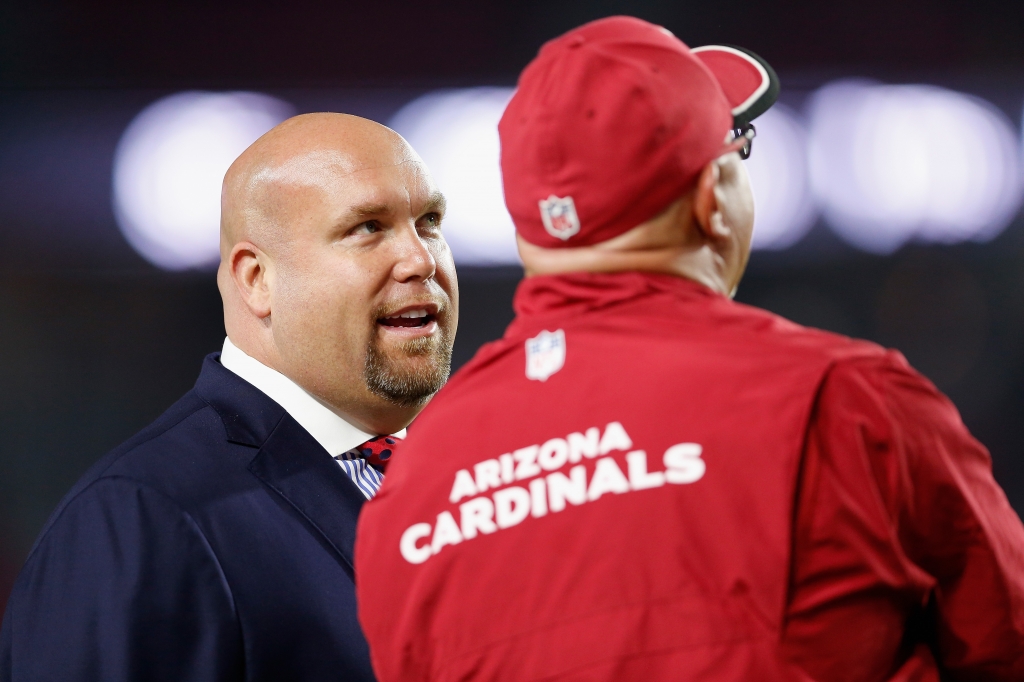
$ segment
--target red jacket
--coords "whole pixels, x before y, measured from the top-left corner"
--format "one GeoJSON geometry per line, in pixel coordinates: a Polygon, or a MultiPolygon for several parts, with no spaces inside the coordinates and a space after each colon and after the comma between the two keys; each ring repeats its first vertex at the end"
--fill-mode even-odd
{"type": "Polygon", "coordinates": [[[688,280],[664,275],[618,272],[525,279],[516,296],[517,317],[502,340],[484,347],[422,413],[390,469],[379,495],[362,511],[355,553],[360,616],[380,680],[935,680],[940,667],[965,679],[1024,680],[1024,528],[992,476],[989,455],[968,433],[952,404],[893,351],[794,324],[732,301],[688,280]]]}

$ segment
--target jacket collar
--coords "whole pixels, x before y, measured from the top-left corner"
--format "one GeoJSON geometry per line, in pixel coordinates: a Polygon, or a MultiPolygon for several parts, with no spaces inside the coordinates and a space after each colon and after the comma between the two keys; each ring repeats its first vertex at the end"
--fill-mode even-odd
{"type": "Polygon", "coordinates": [[[656,295],[667,295],[673,298],[710,301],[716,299],[727,301],[726,297],[693,280],[666,274],[635,271],[596,273],[582,272],[530,277],[520,281],[513,303],[517,318],[508,331],[513,334],[524,324],[530,326],[535,322],[542,322],[550,318],[561,321],[577,315],[656,295]]]}
{"type": "Polygon", "coordinates": [[[355,448],[378,435],[365,432],[344,419],[287,376],[255,359],[233,344],[227,336],[220,357],[220,364],[254,386],[281,406],[333,456],[338,456],[355,448]]]}
{"type": "Polygon", "coordinates": [[[228,442],[260,448],[286,413],[285,409],[254,386],[220,364],[218,352],[205,357],[200,375],[195,386],[196,393],[208,403],[219,415],[224,425],[228,442]]]}
{"type": "Polygon", "coordinates": [[[352,574],[354,537],[357,518],[365,498],[324,448],[279,405],[259,390],[220,364],[218,353],[206,357],[195,390],[221,417],[228,441],[258,449],[248,470],[302,515],[338,555],[348,573],[352,574]]]}

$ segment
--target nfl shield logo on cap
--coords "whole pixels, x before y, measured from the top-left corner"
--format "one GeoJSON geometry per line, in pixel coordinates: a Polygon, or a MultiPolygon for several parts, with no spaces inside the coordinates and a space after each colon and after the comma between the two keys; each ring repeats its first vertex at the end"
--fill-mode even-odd
{"type": "Polygon", "coordinates": [[[548,199],[539,201],[539,205],[543,224],[547,232],[554,237],[563,240],[567,240],[580,231],[580,223],[572,197],[568,196],[561,198],[551,194],[548,199]]]}
{"type": "Polygon", "coordinates": [[[544,381],[564,366],[566,351],[565,332],[560,329],[553,332],[543,330],[535,337],[528,339],[525,344],[526,356],[526,375],[528,379],[544,381]]]}

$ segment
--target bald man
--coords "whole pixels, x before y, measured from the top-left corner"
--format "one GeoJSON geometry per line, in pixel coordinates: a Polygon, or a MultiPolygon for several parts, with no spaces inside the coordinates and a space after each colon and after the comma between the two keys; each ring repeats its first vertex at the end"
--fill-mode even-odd
{"type": "Polygon", "coordinates": [[[65,497],[40,535],[10,597],[0,637],[0,680],[190,681],[195,680],[371,680],[373,675],[355,611],[352,547],[359,508],[378,491],[394,440],[447,379],[459,305],[452,257],[439,229],[445,205],[421,160],[400,136],[377,123],[341,114],[312,114],[289,119],[253,144],[229,169],[223,186],[222,259],[217,278],[223,301],[227,336],[222,353],[207,356],[195,387],[150,426],[98,462],[65,497]]]}

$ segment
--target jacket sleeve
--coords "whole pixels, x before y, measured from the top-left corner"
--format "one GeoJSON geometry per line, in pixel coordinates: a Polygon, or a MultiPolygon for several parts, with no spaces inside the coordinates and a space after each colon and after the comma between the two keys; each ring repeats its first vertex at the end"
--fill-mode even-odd
{"type": "Polygon", "coordinates": [[[33,549],[9,600],[0,643],[0,678],[5,682],[41,680],[126,682],[232,680],[242,678],[241,638],[230,591],[213,552],[193,520],[163,494],[126,478],[102,478],[88,486],[59,511],[33,549]]]}
{"type": "Polygon", "coordinates": [[[934,579],[937,651],[941,664],[948,671],[966,679],[1024,680],[1024,527],[993,476],[989,452],[966,430],[954,405],[929,382],[908,367],[892,363],[878,370],[872,381],[883,393],[893,420],[902,426],[900,439],[907,472],[900,487],[905,491],[901,500],[889,503],[899,516],[901,544],[908,557],[934,579]]]}
{"type": "Polygon", "coordinates": [[[794,528],[794,552],[787,631],[791,653],[810,671],[839,680],[861,665],[863,675],[885,677],[887,666],[901,662],[928,667],[931,656],[952,679],[1024,680],[1024,527],[993,477],[989,452],[969,434],[952,403],[896,353],[840,363],[825,380],[809,430],[794,528]],[[822,669],[831,646],[845,670],[822,669]]]}

